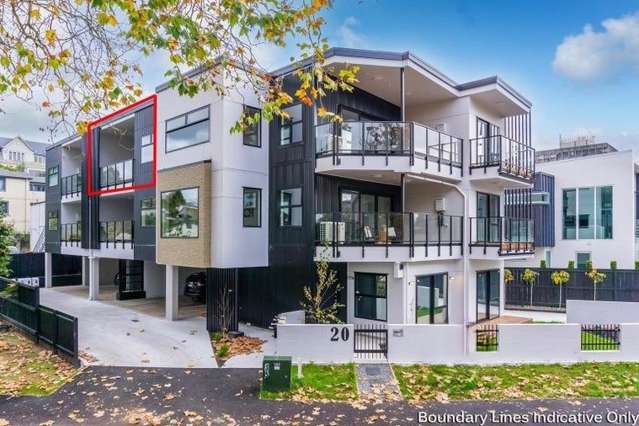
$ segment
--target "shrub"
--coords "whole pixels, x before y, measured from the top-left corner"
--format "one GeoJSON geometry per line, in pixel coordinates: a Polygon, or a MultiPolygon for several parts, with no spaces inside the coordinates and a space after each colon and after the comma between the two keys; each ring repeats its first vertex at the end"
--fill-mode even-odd
{"type": "Polygon", "coordinates": [[[639,270],[639,261],[635,261],[635,270],[639,270]]]}
{"type": "Polygon", "coordinates": [[[586,271],[592,271],[593,269],[593,265],[592,260],[588,260],[586,263],[586,271]]]}
{"type": "Polygon", "coordinates": [[[612,270],[616,270],[617,268],[617,261],[614,260],[610,262],[610,269],[612,270]]]}
{"type": "Polygon", "coordinates": [[[593,283],[594,287],[593,300],[597,300],[596,299],[597,286],[606,278],[606,274],[604,273],[598,272],[597,269],[592,269],[587,272],[586,271],[586,275],[593,283]]]}
{"type": "Polygon", "coordinates": [[[541,269],[545,269],[547,267],[546,262],[546,261],[542,259],[540,262],[540,267],[541,269]]]}
{"type": "Polygon", "coordinates": [[[507,284],[511,283],[514,279],[514,277],[512,271],[509,269],[504,269],[504,283],[507,284]]]}
{"type": "Polygon", "coordinates": [[[570,270],[574,270],[575,266],[575,262],[574,260],[570,260],[568,263],[568,269],[570,270]]]}
{"type": "Polygon", "coordinates": [[[230,351],[230,346],[227,344],[225,343],[221,345],[216,354],[218,358],[226,358],[228,355],[230,351]]]}

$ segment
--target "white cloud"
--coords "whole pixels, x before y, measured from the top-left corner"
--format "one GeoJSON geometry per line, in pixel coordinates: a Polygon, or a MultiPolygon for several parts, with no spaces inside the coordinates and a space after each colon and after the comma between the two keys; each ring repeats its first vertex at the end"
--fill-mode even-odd
{"type": "Polygon", "coordinates": [[[567,36],[556,49],[553,65],[555,71],[571,79],[586,82],[612,76],[625,71],[639,72],[639,12],[625,17],[607,19],[602,22],[602,31],[595,31],[591,25],[586,25],[580,34],[567,36]]]}
{"type": "Polygon", "coordinates": [[[366,38],[355,29],[359,26],[359,21],[354,17],[351,16],[346,18],[342,24],[337,28],[337,39],[339,47],[356,48],[364,48],[367,44],[366,38]]]}

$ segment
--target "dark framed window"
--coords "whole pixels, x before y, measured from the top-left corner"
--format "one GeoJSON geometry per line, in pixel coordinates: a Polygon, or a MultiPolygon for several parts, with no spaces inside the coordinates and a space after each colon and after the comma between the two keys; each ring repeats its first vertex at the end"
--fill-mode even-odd
{"type": "Polygon", "coordinates": [[[416,277],[416,324],[444,324],[448,322],[448,273],[443,273],[416,277]]]}
{"type": "Polygon", "coordinates": [[[0,200],[0,216],[5,216],[9,214],[9,202],[5,200],[0,200]]]}
{"type": "Polygon", "coordinates": [[[167,120],[165,124],[165,151],[170,152],[196,145],[208,142],[210,128],[209,124],[210,114],[210,107],[206,106],[167,120]]]}
{"type": "Polygon", "coordinates": [[[199,188],[195,187],[162,192],[161,195],[161,238],[198,238],[199,234],[199,188]]]}
{"type": "MultiPolygon", "coordinates": [[[[46,187],[44,183],[34,182],[30,182],[30,191],[37,192],[44,192],[46,189],[46,187]]],[[[4,189],[1,190],[4,191],[4,189]]]]}
{"type": "Polygon", "coordinates": [[[4,177],[0,177],[0,192],[5,192],[6,190],[6,178],[4,177]]]}
{"type": "Polygon", "coordinates": [[[577,251],[576,256],[577,269],[586,269],[588,263],[591,259],[591,253],[589,252],[578,252],[577,251]]]}
{"type": "Polygon", "coordinates": [[[596,188],[597,207],[596,212],[597,216],[596,223],[596,239],[613,239],[613,190],[612,186],[603,186],[596,188]]]}
{"type": "MultiPolygon", "coordinates": [[[[256,123],[251,125],[244,129],[243,136],[243,144],[247,146],[261,147],[261,120],[256,123]]],[[[252,117],[256,114],[260,115],[261,119],[261,110],[256,108],[244,105],[244,114],[252,117]]]]}
{"type": "Polygon", "coordinates": [[[148,197],[140,201],[140,227],[155,227],[156,223],[156,210],[155,197],[148,197]]]}
{"type": "Polygon", "coordinates": [[[59,218],[58,211],[50,211],[48,212],[47,221],[47,229],[50,231],[56,231],[58,230],[59,218]]]}
{"type": "Polygon", "coordinates": [[[56,186],[58,185],[59,177],[59,170],[58,166],[55,166],[48,169],[47,178],[48,186],[51,187],[56,186]]]}
{"type": "Polygon", "coordinates": [[[153,159],[153,148],[154,144],[153,140],[153,136],[151,134],[142,136],[140,141],[141,147],[141,157],[140,162],[143,163],[151,162],[153,159]]]}
{"type": "Polygon", "coordinates": [[[281,118],[280,137],[280,145],[285,146],[302,142],[303,138],[302,108],[302,104],[297,104],[283,109],[284,112],[288,113],[289,118],[281,118]]]}
{"type": "Polygon", "coordinates": [[[244,187],[243,190],[243,227],[261,227],[261,189],[244,187]]]}
{"type": "Polygon", "coordinates": [[[302,188],[292,188],[288,189],[280,190],[278,198],[279,206],[279,220],[280,226],[302,226],[302,188]]]}
{"type": "Polygon", "coordinates": [[[380,321],[387,321],[387,274],[361,273],[355,272],[355,317],[365,319],[380,321]]]}
{"type": "Polygon", "coordinates": [[[486,271],[478,271],[476,274],[476,317],[478,322],[495,318],[500,315],[500,270],[488,270],[486,271]]]}

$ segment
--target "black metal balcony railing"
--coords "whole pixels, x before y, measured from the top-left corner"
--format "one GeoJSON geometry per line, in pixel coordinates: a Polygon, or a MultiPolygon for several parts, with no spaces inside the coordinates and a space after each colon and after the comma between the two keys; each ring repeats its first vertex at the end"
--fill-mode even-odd
{"type": "Polygon", "coordinates": [[[117,248],[119,244],[123,249],[129,246],[133,249],[133,221],[129,220],[121,220],[119,221],[112,221],[100,222],[100,243],[106,243],[106,248],[111,248],[109,247],[117,248]]]}
{"type": "Polygon", "coordinates": [[[452,174],[452,167],[462,167],[463,157],[463,139],[455,137],[414,122],[349,122],[339,123],[328,123],[317,125],[315,129],[316,157],[333,157],[333,164],[339,164],[339,156],[361,156],[364,165],[366,156],[386,156],[386,158],[396,156],[405,156],[410,157],[410,164],[414,165],[414,158],[430,160],[425,162],[427,169],[429,161],[436,162],[440,171],[442,165],[448,165],[452,174]]]}
{"type": "Polygon", "coordinates": [[[500,174],[508,175],[517,178],[528,180],[532,180],[535,170],[535,150],[530,146],[501,135],[470,139],[470,159],[469,172],[472,174],[473,169],[483,168],[485,170],[490,167],[497,167],[500,174]]]}
{"type": "Polygon", "coordinates": [[[321,246],[325,245],[333,249],[333,257],[339,256],[339,246],[386,246],[386,256],[390,247],[395,246],[409,246],[412,258],[415,246],[424,246],[427,251],[429,246],[437,247],[440,255],[442,247],[449,246],[449,254],[453,255],[452,246],[462,246],[464,221],[462,216],[441,215],[411,212],[399,213],[351,213],[334,212],[316,214],[316,245],[321,246]]]}
{"type": "Polygon", "coordinates": [[[533,220],[526,218],[490,217],[469,217],[471,235],[469,251],[472,253],[473,246],[482,248],[485,255],[488,247],[497,247],[499,255],[525,254],[534,253],[534,237],[533,220]]]}
{"type": "Polygon", "coordinates": [[[68,196],[79,195],[82,191],[82,175],[79,173],[72,175],[61,178],[61,182],[60,188],[62,196],[68,196]]]}
{"type": "Polygon", "coordinates": [[[133,185],[133,159],[128,160],[105,166],[100,168],[100,188],[121,188],[133,185]]]}
{"type": "Polygon", "coordinates": [[[60,232],[61,232],[60,238],[61,242],[65,245],[75,245],[72,243],[79,243],[81,240],[81,222],[73,223],[62,224],[60,232]]]}

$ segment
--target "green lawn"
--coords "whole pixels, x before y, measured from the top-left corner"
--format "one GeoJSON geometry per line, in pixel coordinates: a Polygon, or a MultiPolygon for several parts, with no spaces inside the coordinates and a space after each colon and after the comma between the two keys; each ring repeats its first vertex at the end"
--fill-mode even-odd
{"type": "Polygon", "coordinates": [[[407,400],[420,401],[449,399],[454,400],[487,400],[561,398],[639,397],[639,363],[580,363],[567,366],[555,364],[547,365],[487,366],[436,366],[422,365],[404,366],[394,365],[393,369],[399,382],[402,393],[407,400]]]}
{"type": "Polygon", "coordinates": [[[353,400],[357,398],[357,391],[355,371],[355,364],[328,365],[324,365],[308,364],[303,366],[303,378],[297,378],[297,366],[293,365],[291,373],[291,390],[288,392],[270,392],[262,390],[260,393],[260,398],[265,399],[288,399],[304,401],[309,400],[353,400]]]}

